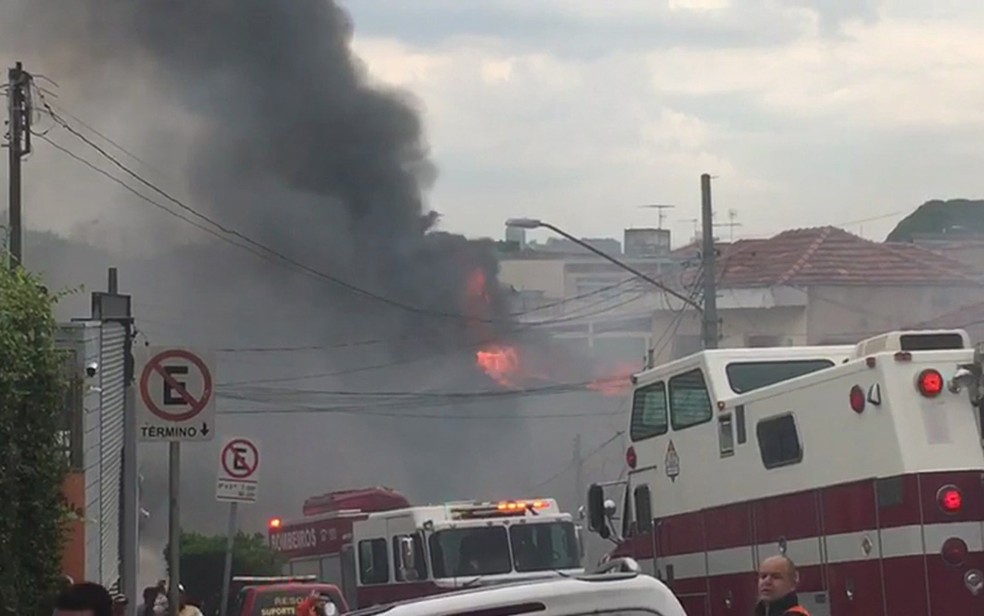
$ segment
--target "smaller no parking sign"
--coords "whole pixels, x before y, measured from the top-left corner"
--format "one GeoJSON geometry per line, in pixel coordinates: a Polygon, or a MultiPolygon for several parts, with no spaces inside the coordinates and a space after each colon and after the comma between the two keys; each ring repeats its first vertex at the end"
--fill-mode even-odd
{"type": "Polygon", "coordinates": [[[259,447],[255,441],[247,438],[237,437],[227,440],[220,452],[216,488],[216,499],[221,502],[234,502],[253,503],[257,501],[258,485],[258,472],[260,461],[259,447]]]}

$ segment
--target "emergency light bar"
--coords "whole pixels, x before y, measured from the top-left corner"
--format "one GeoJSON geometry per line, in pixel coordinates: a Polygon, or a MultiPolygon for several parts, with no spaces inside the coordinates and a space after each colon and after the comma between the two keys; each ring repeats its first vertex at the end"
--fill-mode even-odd
{"type": "Polygon", "coordinates": [[[552,500],[542,499],[531,500],[501,501],[494,503],[485,503],[462,507],[454,507],[451,512],[454,519],[478,519],[508,516],[522,516],[529,512],[534,515],[538,515],[539,510],[548,509],[553,505],[552,500]]]}
{"type": "Polygon", "coordinates": [[[265,584],[299,582],[318,582],[318,576],[314,575],[298,575],[294,576],[234,576],[232,579],[233,582],[239,582],[265,584]]]}

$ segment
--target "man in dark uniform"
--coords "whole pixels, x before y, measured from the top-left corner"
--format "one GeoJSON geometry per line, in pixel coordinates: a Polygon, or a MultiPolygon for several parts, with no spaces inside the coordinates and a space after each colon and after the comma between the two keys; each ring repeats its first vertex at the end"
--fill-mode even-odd
{"type": "Polygon", "coordinates": [[[796,592],[796,587],[799,581],[796,567],[792,560],[782,554],[766,558],[760,565],[758,576],[758,591],[759,599],[754,612],[755,616],[809,616],[808,611],[799,604],[796,592]]]}

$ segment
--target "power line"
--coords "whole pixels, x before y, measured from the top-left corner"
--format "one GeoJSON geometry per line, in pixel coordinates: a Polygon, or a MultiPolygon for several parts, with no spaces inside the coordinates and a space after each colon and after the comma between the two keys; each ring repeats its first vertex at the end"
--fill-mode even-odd
{"type": "MultiPolygon", "coordinates": [[[[576,465],[577,461],[571,461],[562,469],[545,479],[530,486],[531,489],[538,489],[552,482],[570,470],[576,465]]],[[[611,437],[581,457],[579,461],[583,462],[599,452],[624,434],[623,430],[617,432],[611,437]]],[[[621,413],[622,407],[616,413],[608,413],[612,415],[621,413]]]]}
{"type": "MultiPolygon", "coordinates": [[[[264,253],[264,258],[273,257],[278,261],[292,266],[303,272],[343,288],[351,292],[413,313],[478,322],[491,323],[502,322],[494,319],[485,319],[458,313],[429,309],[408,304],[347,282],[330,274],[318,270],[262,243],[233,228],[219,222],[191,207],[132,170],[103,148],[73,127],[59,115],[42,96],[41,101],[55,121],[73,135],[127,174],[189,214],[212,225],[226,235],[236,237],[264,253]]],[[[242,248],[241,244],[232,242],[234,246],[242,248]]],[[[187,222],[188,218],[178,217],[187,222]]]]}

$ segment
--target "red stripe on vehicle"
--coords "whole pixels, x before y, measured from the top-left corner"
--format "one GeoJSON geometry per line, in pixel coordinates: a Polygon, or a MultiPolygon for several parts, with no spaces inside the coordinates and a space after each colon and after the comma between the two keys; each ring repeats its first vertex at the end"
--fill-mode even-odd
{"type": "MultiPolygon", "coordinates": [[[[878,480],[867,480],[717,507],[695,512],[669,516],[657,521],[658,533],[656,539],[657,554],[667,556],[777,542],[784,537],[787,541],[837,534],[941,522],[984,520],[984,487],[981,470],[906,475],[878,480]],[[941,487],[950,484],[960,487],[963,497],[963,510],[957,515],[942,513],[937,503],[937,493],[941,487]]],[[[651,534],[632,536],[632,547],[638,558],[649,553],[640,546],[651,540],[651,534]]]]}

